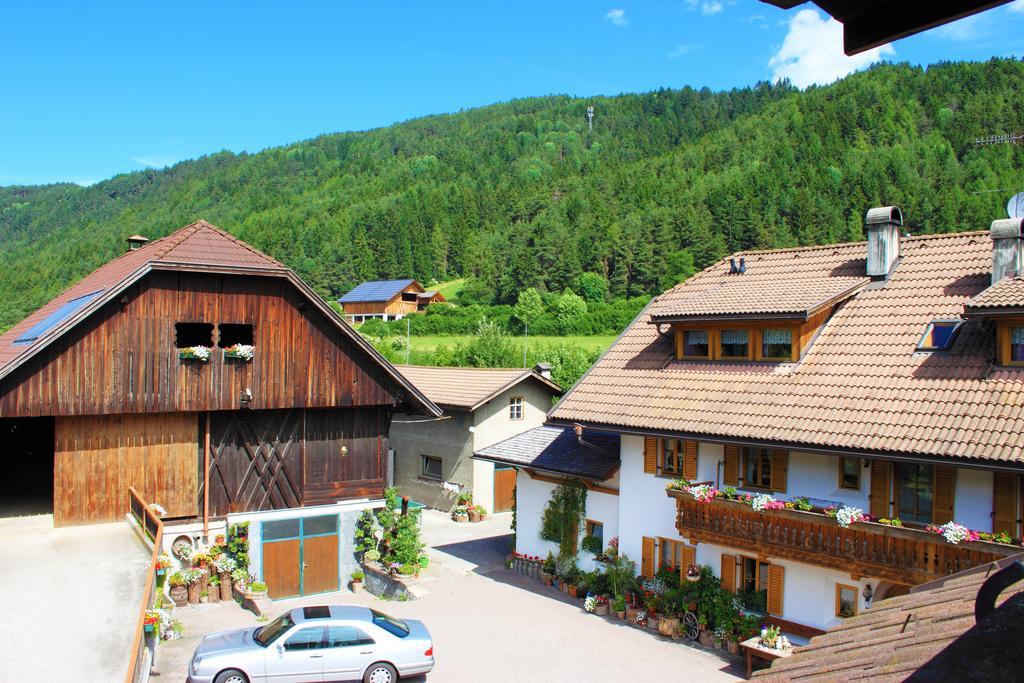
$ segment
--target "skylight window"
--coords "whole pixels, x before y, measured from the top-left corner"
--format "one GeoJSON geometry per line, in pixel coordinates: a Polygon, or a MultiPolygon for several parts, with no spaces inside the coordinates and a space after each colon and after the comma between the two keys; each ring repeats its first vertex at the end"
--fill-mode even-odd
{"type": "Polygon", "coordinates": [[[957,319],[950,320],[935,320],[930,323],[920,340],[917,347],[917,351],[941,351],[948,350],[954,339],[957,331],[964,321],[957,319]]]}
{"type": "Polygon", "coordinates": [[[12,342],[17,345],[29,345],[33,343],[46,333],[68,319],[100,295],[103,290],[101,289],[67,301],[41,321],[37,323],[12,342]]]}

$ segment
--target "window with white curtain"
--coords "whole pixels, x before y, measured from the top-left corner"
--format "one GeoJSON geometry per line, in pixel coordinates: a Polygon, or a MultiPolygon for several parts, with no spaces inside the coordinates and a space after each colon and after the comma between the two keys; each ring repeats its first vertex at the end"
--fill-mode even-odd
{"type": "Polygon", "coordinates": [[[792,329],[781,328],[779,329],[763,329],[761,336],[761,344],[762,348],[761,355],[763,359],[790,359],[792,352],[792,329]]]}
{"type": "Polygon", "coordinates": [[[749,336],[748,331],[744,329],[736,330],[729,330],[728,329],[720,331],[720,355],[724,358],[748,358],[749,354],[749,336]]]}

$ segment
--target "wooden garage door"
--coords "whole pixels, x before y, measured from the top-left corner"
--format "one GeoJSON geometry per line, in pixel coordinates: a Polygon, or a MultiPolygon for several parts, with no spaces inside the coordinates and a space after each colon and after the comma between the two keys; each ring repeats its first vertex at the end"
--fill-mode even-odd
{"type": "Polygon", "coordinates": [[[340,584],[339,561],[338,515],[323,515],[312,517],[267,521],[262,523],[263,578],[267,584],[270,597],[276,599],[338,590],[340,584]]]}
{"type": "Polygon", "coordinates": [[[515,502],[516,470],[513,468],[504,468],[500,469],[496,468],[494,472],[494,512],[502,512],[511,510],[515,502]]]}

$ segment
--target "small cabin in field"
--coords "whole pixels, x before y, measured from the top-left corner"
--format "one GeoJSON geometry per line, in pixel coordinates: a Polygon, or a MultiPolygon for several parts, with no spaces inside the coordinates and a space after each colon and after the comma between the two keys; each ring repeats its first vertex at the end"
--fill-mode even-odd
{"type": "Polygon", "coordinates": [[[348,322],[355,324],[361,323],[371,318],[380,318],[386,321],[400,319],[407,315],[425,311],[429,304],[446,301],[445,297],[436,291],[427,291],[415,279],[399,279],[401,280],[371,281],[362,283],[337,300],[342,307],[348,322]]]}

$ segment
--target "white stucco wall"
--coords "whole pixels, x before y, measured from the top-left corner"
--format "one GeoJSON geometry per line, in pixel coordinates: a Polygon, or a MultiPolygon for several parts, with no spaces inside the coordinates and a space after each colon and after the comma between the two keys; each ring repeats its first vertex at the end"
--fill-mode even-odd
{"type": "MultiPolygon", "coordinates": [[[[517,475],[516,542],[516,550],[521,553],[539,556],[543,558],[550,552],[557,556],[558,552],[558,544],[540,539],[541,520],[544,509],[556,484],[532,479],[526,472],[519,471],[517,475]]],[[[613,537],[619,536],[618,513],[618,496],[590,491],[587,495],[585,518],[604,524],[604,536],[605,544],[613,537]]],[[[579,569],[591,572],[597,566],[591,553],[582,551],[578,555],[577,562],[579,569]]],[[[610,480],[601,484],[609,488],[614,488],[615,481],[610,480]]]]}
{"type": "MultiPolygon", "coordinates": [[[[666,486],[672,479],[643,473],[643,437],[623,435],[621,439],[621,453],[619,509],[619,523],[620,553],[625,553],[640,566],[642,537],[647,536],[682,540],[675,527],[676,509],[675,501],[666,494],[666,486]]],[[[698,457],[698,473],[703,480],[701,469],[702,459],[698,457]]]]}

